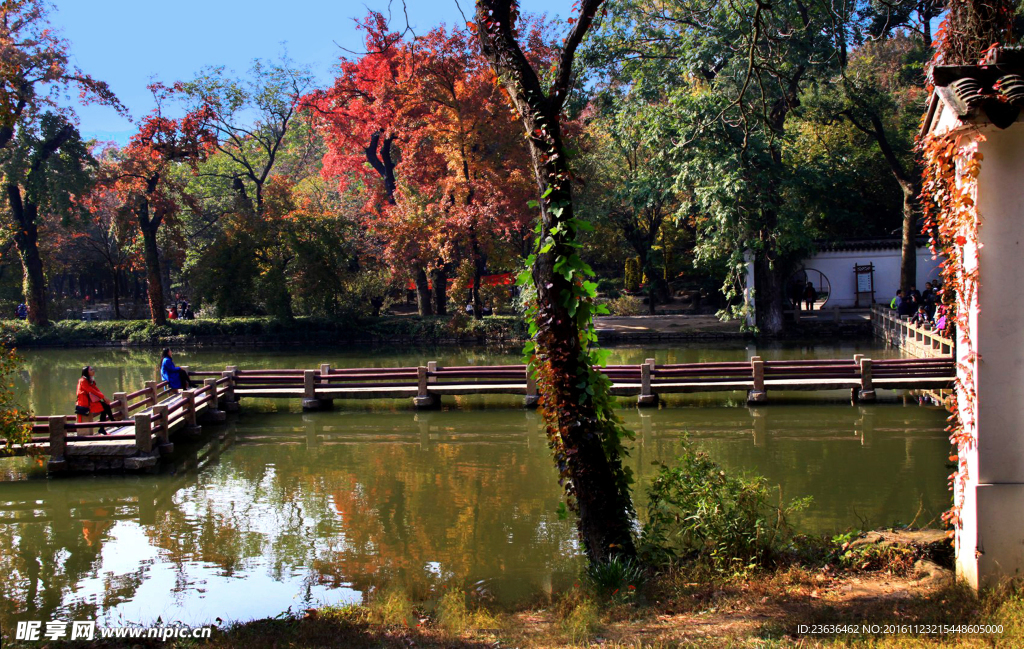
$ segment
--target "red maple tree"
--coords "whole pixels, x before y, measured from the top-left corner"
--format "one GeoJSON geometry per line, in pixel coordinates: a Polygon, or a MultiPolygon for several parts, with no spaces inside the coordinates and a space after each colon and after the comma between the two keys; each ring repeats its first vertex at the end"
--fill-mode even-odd
{"type": "Polygon", "coordinates": [[[166,323],[160,256],[157,234],[161,226],[176,217],[182,209],[192,206],[194,202],[186,190],[181,174],[174,169],[184,165],[194,171],[197,164],[206,158],[215,143],[213,134],[203,126],[209,118],[204,106],[189,112],[181,118],[174,119],[164,116],[163,103],[180,89],[154,83],[150,88],[156,100],[157,107],[141,121],[139,131],[130,139],[129,144],[113,156],[113,161],[103,166],[101,173],[101,188],[114,191],[123,207],[123,211],[133,219],[142,237],[151,316],[153,323],[162,324],[166,323]]]}
{"type": "MultiPolygon", "coordinates": [[[[367,225],[382,241],[385,256],[395,268],[409,269],[417,285],[421,314],[445,311],[447,275],[464,260],[472,262],[477,287],[490,259],[510,265],[508,254],[520,255],[532,218],[527,204],[535,183],[526,170],[530,168],[528,151],[500,85],[465,30],[440,27],[411,41],[390,30],[385,17],[373,11],[359,26],[365,33],[366,54],[356,59],[341,59],[334,86],[307,95],[303,103],[313,115],[327,145],[323,174],[338,181],[342,190],[365,188],[367,225]],[[427,271],[432,275],[434,292],[433,307],[427,292],[427,271]]],[[[541,23],[537,23],[537,52],[544,52],[541,23]]],[[[478,289],[473,290],[474,313],[482,313],[478,289]]]]}

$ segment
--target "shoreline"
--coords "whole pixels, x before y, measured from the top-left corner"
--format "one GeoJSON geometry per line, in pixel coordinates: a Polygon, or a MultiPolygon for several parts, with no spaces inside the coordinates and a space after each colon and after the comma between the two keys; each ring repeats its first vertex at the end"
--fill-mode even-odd
{"type": "MultiPolygon", "coordinates": [[[[420,317],[386,316],[381,318],[345,322],[337,320],[306,318],[283,321],[263,317],[176,321],[160,326],[141,320],[95,321],[59,321],[46,328],[33,327],[21,321],[0,320],[0,336],[8,345],[18,348],[154,348],[164,346],[183,348],[221,347],[280,347],[341,344],[462,346],[467,345],[504,346],[521,345],[528,340],[528,326],[516,316],[491,316],[479,321],[463,321],[447,316],[420,317]]],[[[713,341],[803,341],[870,338],[872,334],[870,321],[811,321],[794,324],[783,336],[767,336],[741,331],[737,321],[723,322],[708,316],[665,315],[661,316],[618,316],[599,318],[596,323],[599,343],[613,345],[713,341]]]]}

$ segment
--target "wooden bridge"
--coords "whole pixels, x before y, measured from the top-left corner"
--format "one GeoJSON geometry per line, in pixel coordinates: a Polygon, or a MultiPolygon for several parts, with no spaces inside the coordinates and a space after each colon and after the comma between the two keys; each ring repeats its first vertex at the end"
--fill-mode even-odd
{"type": "MultiPolygon", "coordinates": [[[[31,440],[10,450],[16,455],[49,455],[49,471],[147,470],[155,465],[160,455],[173,451],[172,434],[198,436],[201,422],[223,422],[226,411],[237,410],[239,398],[301,399],[304,410],[329,409],[337,399],[411,399],[416,409],[436,409],[444,396],[486,394],[521,395],[527,408],[538,404],[537,386],[524,365],[442,367],[433,361],[424,366],[391,368],[333,368],[325,364],[316,369],[240,370],[232,365],[221,371],[193,371],[191,377],[204,380],[202,388],[176,391],[163,382],[149,381],[143,389],[130,393],[115,393],[112,406],[117,422],[76,423],[73,414],[35,418],[31,440]],[[102,426],[110,432],[104,436],[94,432],[102,426]]],[[[849,391],[853,402],[874,402],[876,389],[938,390],[952,387],[956,370],[952,357],[872,360],[860,354],[848,359],[766,361],[756,356],[748,361],[658,365],[652,358],[639,365],[612,365],[600,368],[612,380],[612,395],[637,398],[638,407],[656,406],[663,394],[745,391],[749,405],[766,403],[769,391],[849,391]]]]}

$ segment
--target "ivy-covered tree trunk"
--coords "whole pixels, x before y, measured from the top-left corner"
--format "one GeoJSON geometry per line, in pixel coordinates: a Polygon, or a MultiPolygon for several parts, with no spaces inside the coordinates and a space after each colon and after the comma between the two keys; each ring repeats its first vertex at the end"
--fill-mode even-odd
{"type": "Polygon", "coordinates": [[[49,324],[46,297],[45,279],[42,262],[38,247],[38,232],[36,222],[37,207],[30,201],[23,201],[20,187],[12,183],[7,186],[8,201],[16,228],[14,238],[23,267],[23,289],[28,311],[28,321],[34,325],[45,326],[49,324]]]}
{"type": "MultiPolygon", "coordinates": [[[[606,455],[602,442],[603,432],[587,382],[580,381],[591,369],[581,343],[580,332],[575,316],[565,305],[564,296],[573,294],[572,282],[555,270],[555,264],[575,253],[575,236],[565,237],[548,251],[537,255],[532,272],[538,295],[536,317],[538,332],[535,339],[539,386],[543,401],[543,412],[563,480],[568,479],[578,512],[578,528],[591,561],[602,562],[617,554],[634,555],[630,497],[617,482],[614,464],[620,460],[606,455]]],[[[541,213],[543,232],[561,228],[570,229],[567,224],[573,219],[572,195],[565,150],[558,127],[557,115],[547,119],[552,137],[543,149],[531,140],[531,151],[541,196],[548,194],[541,213]]]]}
{"type": "Polygon", "coordinates": [[[581,225],[574,218],[570,171],[559,123],[562,106],[569,87],[575,50],[592,22],[602,0],[582,0],[579,17],[564,44],[551,90],[547,94],[515,38],[516,4],[511,0],[477,0],[476,17],[482,50],[516,106],[526,132],[541,202],[541,245],[534,257],[531,275],[538,294],[535,312],[534,360],[541,397],[541,407],[561,481],[578,515],[577,528],[591,562],[604,562],[617,555],[636,556],[632,536],[632,507],[628,487],[624,482],[618,440],[594,396],[601,388],[581,336],[581,320],[589,323],[590,304],[582,298],[584,265],[577,255],[577,230],[581,225]]]}

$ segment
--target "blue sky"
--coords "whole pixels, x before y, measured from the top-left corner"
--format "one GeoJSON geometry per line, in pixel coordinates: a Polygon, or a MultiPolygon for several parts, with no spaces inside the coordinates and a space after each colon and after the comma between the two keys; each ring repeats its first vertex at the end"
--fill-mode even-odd
{"type": "MultiPolygon", "coordinates": [[[[146,86],[152,78],[165,82],[188,79],[206,65],[219,65],[244,74],[253,58],[277,58],[285,49],[296,63],[310,66],[325,86],[331,78],[331,69],[341,54],[339,46],[358,51],[362,42],[352,19],[365,16],[368,8],[387,13],[389,3],[385,0],[242,0],[56,0],[51,22],[70,42],[72,60],[85,72],[108,83],[137,119],[153,107],[146,86]]],[[[84,136],[124,142],[133,131],[132,125],[107,107],[89,106],[77,108],[84,136]]],[[[442,23],[459,24],[464,22],[454,0],[407,0],[410,24],[419,32],[442,23]]],[[[523,11],[568,16],[572,0],[520,0],[523,11]]],[[[405,25],[400,1],[391,2],[395,25],[405,25]]],[[[473,0],[459,0],[464,12],[471,18],[473,0]]]]}

